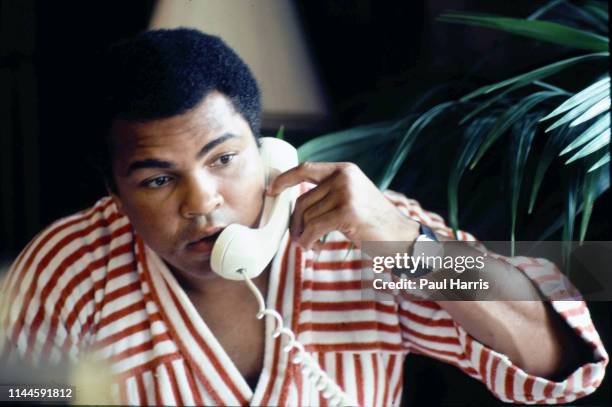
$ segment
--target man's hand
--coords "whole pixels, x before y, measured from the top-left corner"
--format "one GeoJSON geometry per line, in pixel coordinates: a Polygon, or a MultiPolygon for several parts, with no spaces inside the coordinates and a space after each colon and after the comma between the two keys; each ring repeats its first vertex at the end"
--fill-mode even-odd
{"type": "Polygon", "coordinates": [[[357,165],[350,163],[324,163],[306,162],[279,175],[270,185],[267,193],[275,196],[285,189],[303,182],[315,183],[317,186],[299,197],[291,219],[290,232],[293,239],[306,249],[314,248],[318,249],[320,244],[319,239],[332,231],[340,231],[359,248],[361,241],[414,241],[419,234],[419,224],[402,215],[395,207],[360,169],[357,165]]]}

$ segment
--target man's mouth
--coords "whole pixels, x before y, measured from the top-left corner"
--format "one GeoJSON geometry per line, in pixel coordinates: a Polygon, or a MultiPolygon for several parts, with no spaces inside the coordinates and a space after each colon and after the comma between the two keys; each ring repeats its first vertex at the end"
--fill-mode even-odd
{"type": "Polygon", "coordinates": [[[186,245],[187,249],[190,251],[201,253],[207,253],[211,252],[215,242],[219,235],[223,230],[225,228],[216,228],[209,231],[204,232],[198,240],[197,238],[186,245]]]}

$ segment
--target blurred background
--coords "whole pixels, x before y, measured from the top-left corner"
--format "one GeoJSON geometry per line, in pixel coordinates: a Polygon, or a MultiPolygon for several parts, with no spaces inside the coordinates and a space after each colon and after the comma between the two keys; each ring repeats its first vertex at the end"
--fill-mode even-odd
{"type": "MultiPolygon", "coordinates": [[[[456,146],[463,141],[453,135],[462,116],[447,116],[417,138],[391,178],[384,167],[401,144],[401,137],[420,116],[439,103],[458,99],[480,86],[494,83],[558,60],[587,53],[478,26],[448,23],[438,17],[449,10],[525,18],[539,11],[571,26],[585,25],[607,38],[607,14],[605,31],[597,25],[605,19],[577,22],[573,19],[587,2],[438,0],[394,2],[363,0],[290,1],[286,0],[234,1],[208,0],[68,1],[0,0],[0,274],[34,235],[54,220],[88,207],[105,194],[104,184],[88,157],[102,145],[91,137],[96,125],[88,120],[95,103],[87,94],[96,80],[96,57],[108,44],[151,27],[192,26],[224,38],[250,65],[263,90],[263,135],[276,135],[282,125],[284,138],[298,146],[319,136],[370,124],[401,133],[358,153],[356,161],[373,169],[368,174],[392,188],[420,201],[424,207],[449,217],[448,179],[456,168],[456,146]]],[[[511,231],[510,192],[515,185],[504,180],[516,169],[514,145],[506,141],[497,143],[482,161],[481,171],[467,174],[461,184],[458,224],[482,240],[508,240],[511,231]]],[[[483,386],[452,367],[413,355],[406,363],[403,405],[500,405],[483,386]]],[[[516,234],[520,239],[534,240],[550,229],[547,239],[560,239],[567,230],[567,200],[545,199],[557,193],[565,172],[549,170],[539,192],[543,202],[532,214],[519,210],[516,234]]],[[[585,236],[586,240],[611,240],[609,172],[608,164],[600,172],[608,183],[599,189],[585,236]]],[[[606,61],[579,66],[558,78],[568,92],[577,93],[609,70],[606,61]]],[[[589,303],[597,327],[608,350],[612,349],[610,302],[589,303]]],[[[612,405],[609,376],[595,394],[571,405],[612,405]]],[[[538,158],[525,162],[521,169],[528,177],[537,172],[538,158]]],[[[534,140],[533,151],[545,149],[546,142],[534,140]]]]}

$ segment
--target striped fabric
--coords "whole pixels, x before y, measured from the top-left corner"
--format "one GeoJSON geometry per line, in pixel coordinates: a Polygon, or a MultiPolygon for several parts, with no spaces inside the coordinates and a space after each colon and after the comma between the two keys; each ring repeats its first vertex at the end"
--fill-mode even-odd
{"type": "MultiPolygon", "coordinates": [[[[22,252],[3,281],[0,312],[0,361],[23,360],[36,364],[75,361],[85,353],[92,353],[108,362],[114,373],[114,396],[117,403],[137,405],[324,405],[325,401],[309,381],[281,349],[286,344],[272,337],[273,321],[267,321],[264,364],[256,389],[250,388],[166,266],[143,242],[133,230],[127,218],[120,214],[109,197],[101,200],[91,209],[58,221],[39,234],[22,252]]],[[[272,265],[267,302],[282,314],[286,325],[292,328],[307,350],[358,405],[373,406],[398,405],[401,397],[403,360],[408,353],[416,352],[450,363],[482,382],[501,400],[525,403],[550,403],[567,402],[594,391],[602,380],[608,358],[584,303],[579,301],[552,301],[553,307],[593,350],[593,357],[563,381],[554,382],[525,373],[505,356],[479,343],[433,302],[415,302],[398,295],[392,303],[363,299],[360,254],[340,233],[333,233],[319,253],[303,251],[285,237],[272,265]]],[[[438,233],[451,235],[440,216],[422,210],[418,203],[397,193],[387,192],[387,196],[403,213],[428,225],[438,233]]],[[[524,259],[507,259],[530,275],[538,275],[544,261],[524,259]]],[[[474,240],[468,233],[460,232],[461,240],[474,240]]]]}

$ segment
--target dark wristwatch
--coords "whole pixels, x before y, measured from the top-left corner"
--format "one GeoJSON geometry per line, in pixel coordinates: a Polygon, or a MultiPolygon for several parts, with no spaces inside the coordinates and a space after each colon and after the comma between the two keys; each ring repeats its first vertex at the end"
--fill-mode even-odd
{"type": "MultiPolygon", "coordinates": [[[[422,242],[439,242],[439,241],[432,229],[427,226],[423,224],[420,224],[419,231],[419,236],[415,240],[412,246],[412,251],[411,256],[418,256],[422,253],[418,248],[422,242]]],[[[430,268],[422,266],[420,266],[414,270],[408,270],[393,268],[392,273],[401,278],[403,274],[408,278],[414,278],[421,277],[434,271],[430,268]]],[[[432,243],[427,243],[430,245],[432,243]]]]}
{"type": "Polygon", "coordinates": [[[415,241],[433,241],[437,242],[439,241],[432,229],[425,225],[421,224],[420,223],[419,234],[419,235],[415,241]]]}

